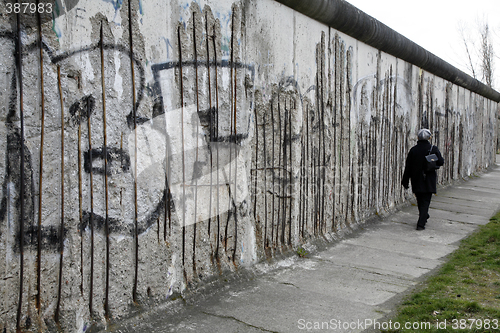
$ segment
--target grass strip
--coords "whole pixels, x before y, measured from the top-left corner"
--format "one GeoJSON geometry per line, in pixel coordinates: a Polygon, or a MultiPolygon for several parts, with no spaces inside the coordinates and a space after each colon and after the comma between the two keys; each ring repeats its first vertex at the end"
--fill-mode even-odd
{"type": "Polygon", "coordinates": [[[412,332],[500,332],[500,213],[497,213],[487,225],[482,226],[467,238],[461,241],[460,247],[450,255],[448,260],[435,276],[429,277],[420,290],[408,296],[398,309],[397,316],[391,320],[393,329],[381,331],[386,333],[412,332]]]}

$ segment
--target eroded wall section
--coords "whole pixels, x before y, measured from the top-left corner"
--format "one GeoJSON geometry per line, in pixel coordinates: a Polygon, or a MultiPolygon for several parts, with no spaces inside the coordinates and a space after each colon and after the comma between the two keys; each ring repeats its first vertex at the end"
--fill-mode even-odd
{"type": "Polygon", "coordinates": [[[420,127],[430,128],[446,162],[439,172],[439,182],[444,185],[488,168],[494,161],[498,104],[370,47],[271,0],[253,1],[80,1],[53,16],[1,14],[0,27],[0,281],[0,329],[10,333],[19,328],[85,332],[92,325],[127,316],[135,304],[147,306],[166,301],[208,279],[297,248],[301,244],[320,238],[334,239],[374,215],[389,213],[412,196],[400,186],[404,159],[420,127]]]}

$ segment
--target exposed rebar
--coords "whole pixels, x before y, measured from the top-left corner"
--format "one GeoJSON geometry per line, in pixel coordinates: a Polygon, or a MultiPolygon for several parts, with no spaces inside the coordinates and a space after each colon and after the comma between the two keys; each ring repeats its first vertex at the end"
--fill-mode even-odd
{"type": "Polygon", "coordinates": [[[59,237],[60,243],[59,242],[60,250],[59,273],[58,290],[57,303],[55,313],[55,321],[59,324],[59,312],[61,299],[62,283],[63,266],[64,244],[64,109],[63,94],[61,84],[61,79],[60,66],[57,66],[58,87],[59,91],[60,98],[61,118],[61,208],[60,212],[61,216],[59,237]]]}
{"type": "MultiPolygon", "coordinates": [[[[44,138],[45,105],[44,84],[43,56],[41,24],[40,13],[37,12],[38,38],[39,59],[40,65],[40,86],[41,108],[41,116],[40,153],[39,176],[38,218],[37,243],[37,285],[36,306],[40,314],[41,308],[41,264],[42,230],[42,208],[43,186],[43,170],[44,138]]],[[[37,9],[38,7],[38,0],[36,0],[37,9]]]]}
{"type": "Polygon", "coordinates": [[[217,174],[216,178],[217,182],[217,201],[216,205],[217,223],[217,231],[216,250],[215,255],[218,261],[219,257],[220,235],[220,190],[219,157],[219,152],[220,148],[219,139],[219,104],[218,83],[217,60],[217,54],[215,32],[215,23],[213,29],[214,34],[212,39],[214,52],[214,61],[215,83],[215,92],[216,110],[217,114],[216,119],[216,134],[215,136],[217,139],[216,165],[217,174]]]}
{"type": "MultiPolygon", "coordinates": [[[[199,124],[196,128],[196,138],[195,136],[196,143],[195,162],[193,170],[193,175],[195,183],[194,213],[193,238],[193,253],[192,260],[193,270],[193,274],[196,275],[196,239],[197,225],[196,221],[197,217],[197,211],[198,189],[198,164],[199,142],[198,138],[199,136],[199,124]]],[[[197,44],[196,39],[196,29],[195,12],[193,12],[193,36],[194,56],[195,78],[196,104],[197,118],[199,115],[199,97],[198,74],[197,44]]]]}
{"type": "Polygon", "coordinates": [[[104,167],[105,202],[105,228],[106,250],[106,254],[105,263],[106,267],[105,272],[105,297],[104,304],[105,316],[108,320],[110,316],[109,309],[109,285],[110,263],[110,248],[109,225],[109,201],[108,178],[108,165],[107,142],[107,132],[106,109],[106,95],[105,91],[106,87],[105,83],[104,52],[103,41],[104,43],[103,25],[101,21],[100,38],[101,78],[102,99],[103,123],[103,145],[104,167]]]}
{"type": "MultiPolygon", "coordinates": [[[[237,74],[234,57],[234,43],[235,35],[234,31],[235,27],[235,16],[233,12],[232,19],[232,29],[231,52],[231,59],[234,77],[233,82],[234,92],[233,97],[234,105],[233,110],[234,114],[233,118],[234,124],[234,134],[235,146],[238,144],[237,139],[237,74]]],[[[234,196],[233,202],[234,216],[234,246],[232,259],[234,264],[235,262],[237,247],[238,225],[238,213],[236,205],[237,205],[237,185],[238,159],[238,149],[239,148],[235,147],[235,161],[234,196]]]]}
{"type": "Polygon", "coordinates": [[[208,27],[208,10],[205,14],[205,21],[206,39],[207,61],[206,61],[208,81],[208,90],[209,112],[209,136],[210,158],[210,191],[209,206],[208,229],[208,235],[210,238],[211,230],[212,204],[212,199],[213,177],[213,156],[212,152],[213,134],[213,114],[212,103],[211,86],[210,63],[210,58],[209,41],[210,37],[208,27]]]}
{"type": "Polygon", "coordinates": [[[90,230],[90,240],[91,244],[90,249],[90,279],[89,302],[89,308],[90,316],[92,316],[93,306],[93,286],[94,264],[94,215],[93,192],[93,162],[91,130],[91,103],[87,99],[87,118],[88,136],[89,168],[89,177],[90,185],[89,183],[90,191],[90,216],[89,220],[90,230]]]}
{"type": "Polygon", "coordinates": [[[181,33],[180,27],[178,27],[178,40],[179,62],[179,69],[180,91],[181,113],[181,130],[182,154],[182,190],[183,196],[182,200],[183,204],[182,211],[183,211],[182,218],[182,261],[183,267],[185,264],[185,243],[186,241],[185,236],[185,231],[186,221],[185,210],[186,206],[185,204],[186,196],[185,189],[186,185],[185,180],[185,162],[184,124],[184,108],[183,85],[182,56],[181,33]]]}
{"type": "Polygon", "coordinates": [[[134,131],[134,184],[133,182],[134,190],[134,279],[132,295],[133,295],[133,302],[137,303],[138,273],[138,258],[139,250],[138,227],[138,202],[137,179],[137,165],[138,161],[137,156],[138,152],[137,145],[137,105],[135,81],[134,53],[133,44],[132,21],[131,4],[131,0],[128,0],[129,41],[131,74],[132,82],[132,99],[134,131]]]}
{"type": "MultiPolygon", "coordinates": [[[[19,225],[20,233],[20,268],[19,293],[18,306],[16,320],[16,328],[17,332],[21,332],[22,302],[24,271],[24,214],[25,208],[24,199],[25,191],[24,158],[25,160],[24,151],[24,120],[23,97],[22,65],[22,44],[21,35],[20,14],[16,13],[16,26],[17,30],[16,41],[16,49],[17,71],[19,86],[19,101],[20,123],[20,195],[19,193],[20,207],[19,225]]],[[[16,1],[19,5],[19,0],[16,1]]]]}

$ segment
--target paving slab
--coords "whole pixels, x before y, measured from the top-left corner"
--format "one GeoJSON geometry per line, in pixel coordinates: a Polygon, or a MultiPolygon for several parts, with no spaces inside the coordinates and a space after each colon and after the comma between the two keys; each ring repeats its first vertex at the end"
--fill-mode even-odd
{"type": "Polygon", "coordinates": [[[464,193],[464,198],[459,198],[456,196],[451,196],[449,192],[444,195],[437,195],[433,197],[432,201],[436,203],[438,202],[448,204],[458,205],[465,208],[478,209],[482,209],[486,208],[489,210],[493,210],[497,209],[498,205],[497,198],[493,198],[493,197],[489,200],[483,200],[485,194],[479,195],[472,193],[464,193]]]}
{"type": "Polygon", "coordinates": [[[459,202],[444,202],[440,200],[433,200],[431,208],[436,209],[443,210],[456,213],[463,213],[461,214],[480,216],[487,218],[491,217],[490,212],[486,207],[482,205],[482,203],[480,207],[475,207],[460,205],[459,202]]]}
{"type": "MultiPolygon", "coordinates": [[[[208,303],[199,305],[207,309],[207,313],[217,316],[227,316],[254,327],[258,327],[264,331],[277,332],[302,332],[301,324],[331,322],[333,318],[343,322],[356,321],[359,317],[374,318],[381,318],[383,314],[375,312],[373,306],[339,297],[330,293],[325,293],[324,290],[315,291],[300,288],[294,285],[267,281],[267,279],[262,279],[257,282],[255,287],[229,297],[216,304],[208,303]]],[[[362,330],[339,330],[339,332],[359,332],[362,330]]],[[[309,282],[314,283],[315,279],[309,282]]]]}
{"type": "Polygon", "coordinates": [[[356,267],[370,272],[374,272],[383,275],[389,274],[397,277],[408,278],[416,278],[427,273],[431,270],[442,264],[442,260],[431,260],[417,255],[405,255],[394,251],[371,248],[364,246],[360,246],[356,244],[350,244],[346,242],[342,242],[332,248],[321,253],[320,258],[352,267],[356,267]]]}
{"type": "Polygon", "coordinates": [[[378,228],[383,229],[389,229],[386,234],[394,233],[399,239],[410,242],[417,242],[424,241],[443,244],[454,244],[461,240],[466,235],[473,231],[476,227],[473,225],[462,223],[443,220],[432,219],[428,221],[425,233],[413,233],[412,231],[415,229],[416,221],[410,224],[409,223],[389,222],[383,221],[377,225],[378,228]]]}
{"type": "Polygon", "coordinates": [[[418,214],[417,205],[411,204],[392,214],[377,221],[368,222],[343,239],[333,243],[326,249],[314,252],[303,258],[296,256],[259,263],[234,281],[205,289],[197,293],[184,295],[181,299],[107,327],[106,332],[250,332],[327,332],[374,332],[369,323],[387,321],[401,297],[439,268],[446,260],[447,256],[459,246],[460,241],[489,220],[500,209],[500,168],[496,166],[487,173],[456,185],[438,190],[438,194],[432,198],[429,220],[424,231],[415,230],[418,214]]]}
{"type": "Polygon", "coordinates": [[[434,206],[431,202],[431,206],[429,210],[430,219],[439,219],[465,223],[477,225],[483,225],[488,223],[489,219],[484,216],[469,214],[462,213],[448,210],[438,209],[434,208],[434,206]]]}
{"type": "Polygon", "coordinates": [[[376,250],[382,250],[409,256],[414,256],[416,255],[424,259],[438,259],[445,256],[455,250],[456,246],[448,244],[439,244],[421,239],[414,233],[412,234],[407,231],[406,232],[398,233],[382,229],[371,232],[368,232],[359,237],[346,240],[344,243],[376,250]]]}
{"type": "Polygon", "coordinates": [[[301,289],[345,299],[347,301],[351,301],[360,302],[369,305],[373,305],[382,303],[416,283],[412,280],[401,277],[396,277],[392,275],[383,275],[376,273],[345,265],[344,266],[330,262],[315,260],[316,258],[305,259],[316,263],[311,270],[301,271],[299,275],[294,269],[289,269],[274,275],[270,278],[281,283],[293,285],[301,289]]]}

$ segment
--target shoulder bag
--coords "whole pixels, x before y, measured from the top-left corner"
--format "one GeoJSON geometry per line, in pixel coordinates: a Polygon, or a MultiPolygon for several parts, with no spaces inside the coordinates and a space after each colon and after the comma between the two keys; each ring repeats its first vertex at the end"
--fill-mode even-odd
{"type": "Polygon", "coordinates": [[[432,144],[428,154],[425,157],[424,171],[427,172],[433,171],[439,169],[440,167],[436,165],[438,158],[436,154],[432,153],[432,150],[434,147],[432,144]]]}

